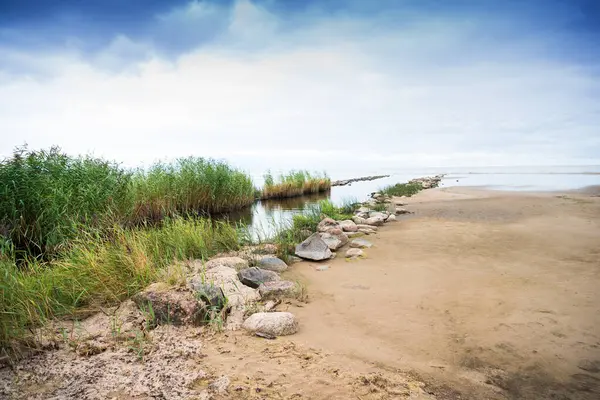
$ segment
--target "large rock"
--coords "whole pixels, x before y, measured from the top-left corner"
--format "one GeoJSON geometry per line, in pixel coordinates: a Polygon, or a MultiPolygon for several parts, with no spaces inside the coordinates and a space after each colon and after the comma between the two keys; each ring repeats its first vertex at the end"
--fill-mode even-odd
{"type": "Polygon", "coordinates": [[[370,208],[362,206],[363,207],[360,207],[357,211],[357,212],[362,213],[369,213],[371,211],[370,208]]]}
{"type": "Polygon", "coordinates": [[[359,216],[354,216],[352,219],[352,221],[356,223],[358,225],[362,224],[366,224],[366,218],[359,216]]]}
{"type": "Polygon", "coordinates": [[[193,282],[210,283],[221,288],[228,300],[228,306],[232,307],[243,306],[249,303],[260,300],[260,296],[257,290],[242,284],[235,269],[223,266],[218,266],[207,271],[204,276],[200,275],[190,278],[190,284],[195,284],[193,282]]]}
{"type": "Polygon", "coordinates": [[[154,283],[149,286],[143,291],[133,296],[133,300],[142,311],[154,319],[153,323],[160,324],[166,323],[176,325],[199,325],[204,321],[207,314],[207,309],[204,303],[198,300],[190,290],[186,288],[175,288],[163,283],[154,283]]]}
{"type": "Polygon", "coordinates": [[[344,232],[354,232],[358,231],[358,228],[354,222],[350,220],[343,220],[345,221],[340,221],[339,224],[341,228],[344,232]]]}
{"type": "Polygon", "coordinates": [[[347,235],[340,231],[339,230],[339,234],[325,233],[320,233],[321,239],[328,245],[329,249],[333,251],[345,245],[349,240],[347,235]]]}
{"type": "Polygon", "coordinates": [[[350,247],[355,248],[368,248],[372,247],[372,243],[364,239],[358,238],[357,239],[353,239],[350,243],[350,247]]]}
{"type": "Polygon", "coordinates": [[[330,229],[335,228],[340,229],[340,226],[338,222],[330,218],[326,218],[319,222],[317,226],[317,231],[320,232],[328,232],[330,229]]]}
{"type": "Polygon", "coordinates": [[[380,226],[384,225],[385,219],[383,216],[376,216],[368,218],[365,222],[367,224],[365,225],[380,226]]]}
{"type": "Polygon", "coordinates": [[[272,312],[270,313],[255,313],[245,320],[242,326],[245,329],[253,333],[261,333],[274,336],[292,335],[298,331],[298,324],[294,315],[288,312],[272,312]]]}
{"type": "Polygon", "coordinates": [[[195,298],[199,299],[202,301],[213,310],[220,310],[224,307],[226,303],[226,299],[224,294],[221,288],[211,283],[203,282],[197,280],[189,283],[188,287],[194,292],[195,298]]]}
{"type": "Polygon", "coordinates": [[[293,282],[289,281],[281,281],[276,281],[266,282],[261,284],[258,289],[262,299],[265,300],[279,298],[297,298],[299,293],[299,288],[297,284],[293,282]]]}
{"type": "Polygon", "coordinates": [[[304,241],[296,246],[295,251],[296,256],[306,259],[317,261],[331,259],[332,253],[327,243],[323,241],[318,233],[314,233],[304,241]]]}
{"type": "Polygon", "coordinates": [[[276,272],[263,269],[257,267],[253,267],[242,270],[238,272],[238,277],[243,284],[252,288],[258,288],[262,283],[274,281],[278,281],[281,279],[276,272]]]}
{"type": "Polygon", "coordinates": [[[207,271],[218,266],[223,266],[235,269],[237,271],[250,267],[248,261],[243,259],[239,257],[223,257],[219,258],[215,258],[210,260],[206,262],[205,267],[207,271]]]}
{"type": "Polygon", "coordinates": [[[276,257],[267,256],[262,258],[258,261],[257,266],[262,269],[277,272],[285,272],[288,268],[287,264],[282,260],[276,257]]]}
{"type": "Polygon", "coordinates": [[[364,253],[361,249],[355,248],[351,248],[346,251],[345,257],[351,259],[355,259],[360,257],[364,255],[364,253]]]}

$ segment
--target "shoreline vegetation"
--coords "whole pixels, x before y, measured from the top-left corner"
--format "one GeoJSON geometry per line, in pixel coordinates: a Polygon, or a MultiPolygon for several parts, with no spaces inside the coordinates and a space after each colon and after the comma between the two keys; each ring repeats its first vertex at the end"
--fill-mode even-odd
{"type": "Polygon", "coordinates": [[[338,186],[345,186],[355,182],[366,181],[371,181],[373,180],[385,178],[391,176],[389,175],[373,175],[375,176],[370,176],[340,180],[335,181],[331,183],[331,187],[338,186]]]}
{"type": "MultiPolygon", "coordinates": [[[[249,206],[259,197],[275,198],[330,190],[331,182],[325,173],[312,175],[306,171],[293,171],[275,180],[268,174],[263,191],[257,191],[248,175],[224,162],[191,157],[154,165],[147,171],[124,169],[117,164],[89,156],[71,157],[54,148],[40,151],[18,148],[10,158],[0,161],[0,270],[2,290],[0,294],[0,352],[7,353],[18,348],[36,347],[40,341],[35,332],[55,319],[80,319],[106,306],[115,305],[131,297],[152,283],[172,279],[165,276],[173,265],[182,262],[205,261],[219,254],[241,251],[252,244],[244,227],[210,219],[211,215],[249,206]]],[[[295,216],[290,224],[279,227],[275,235],[264,240],[275,245],[274,255],[290,263],[296,246],[315,232],[322,219],[350,220],[362,204],[354,201],[337,206],[326,199],[295,216]]]]}
{"type": "Polygon", "coordinates": [[[291,171],[287,174],[282,174],[275,178],[269,170],[264,176],[264,184],[260,198],[262,200],[287,198],[313,194],[328,191],[331,187],[331,181],[326,173],[311,173],[305,170],[300,170],[296,171],[291,171]]]}

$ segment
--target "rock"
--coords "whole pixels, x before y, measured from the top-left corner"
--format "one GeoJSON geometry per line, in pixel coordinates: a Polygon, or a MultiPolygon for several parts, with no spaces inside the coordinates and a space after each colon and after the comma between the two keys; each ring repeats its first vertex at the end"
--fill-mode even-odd
{"type": "Polygon", "coordinates": [[[243,284],[252,288],[258,288],[263,282],[278,281],[281,279],[277,273],[273,271],[263,269],[256,267],[251,267],[238,272],[238,277],[243,284]]]}
{"type": "Polygon", "coordinates": [[[234,308],[238,306],[243,306],[251,302],[259,301],[260,297],[258,290],[254,289],[242,284],[235,269],[223,266],[218,266],[207,271],[206,272],[205,276],[195,276],[190,279],[190,283],[198,282],[208,282],[220,287],[227,299],[227,306],[234,308]]]}
{"type": "Polygon", "coordinates": [[[346,253],[345,257],[348,258],[355,259],[360,257],[364,255],[364,252],[361,250],[357,248],[351,248],[347,250],[346,253]]]}
{"type": "Polygon", "coordinates": [[[397,207],[395,210],[395,213],[398,215],[404,214],[408,214],[411,212],[406,209],[401,207],[397,207]]]}
{"type": "Polygon", "coordinates": [[[373,231],[377,231],[379,227],[365,224],[360,224],[356,226],[360,229],[368,229],[373,231]]]}
{"type": "Polygon", "coordinates": [[[205,305],[195,297],[190,289],[174,288],[164,283],[154,283],[149,286],[143,291],[134,295],[132,299],[141,310],[149,315],[153,315],[154,323],[158,324],[189,325],[199,325],[204,322],[207,311],[205,305]]]}
{"type": "Polygon", "coordinates": [[[227,388],[229,387],[230,383],[230,379],[226,376],[222,376],[208,385],[208,391],[214,393],[219,394],[223,394],[227,393],[227,388]]]}
{"type": "Polygon", "coordinates": [[[366,224],[366,218],[361,217],[357,216],[354,216],[352,219],[352,221],[356,223],[358,225],[362,224],[366,224]]]}
{"type": "Polygon", "coordinates": [[[332,254],[327,243],[323,241],[318,233],[313,234],[300,244],[296,246],[295,251],[296,256],[306,259],[317,261],[328,259],[330,258],[332,254]]]}
{"type": "Polygon", "coordinates": [[[369,213],[371,211],[370,208],[362,206],[363,207],[360,207],[357,211],[357,212],[362,213],[369,213]]]}
{"type": "Polygon", "coordinates": [[[294,315],[288,312],[273,312],[269,313],[255,313],[245,320],[242,327],[253,334],[257,332],[275,336],[291,335],[298,331],[298,324],[294,315]]]}
{"type": "Polygon", "coordinates": [[[344,245],[348,242],[348,236],[340,231],[337,235],[330,233],[320,233],[321,238],[328,246],[331,251],[336,250],[344,245]]]}
{"type": "Polygon", "coordinates": [[[330,267],[327,265],[321,265],[316,267],[316,271],[325,271],[329,269],[330,267]]]}
{"type": "Polygon", "coordinates": [[[356,217],[360,218],[365,219],[369,218],[369,213],[367,212],[357,212],[354,217],[356,217]]]}
{"type": "Polygon", "coordinates": [[[361,228],[360,230],[359,228],[359,233],[361,233],[365,235],[368,235],[378,233],[374,230],[365,228],[361,228]]]}
{"type": "Polygon", "coordinates": [[[363,232],[356,231],[358,232],[348,232],[347,234],[348,238],[354,238],[363,236],[366,234],[363,232]]]}
{"type": "Polygon", "coordinates": [[[288,268],[287,264],[279,258],[275,257],[268,256],[263,258],[259,260],[257,266],[262,269],[277,272],[282,272],[287,270],[288,268]]]}
{"type": "Polygon", "coordinates": [[[260,285],[258,289],[261,296],[263,300],[267,299],[284,298],[294,298],[298,297],[299,292],[298,287],[295,282],[287,281],[278,281],[266,282],[260,285]]]}
{"type": "Polygon", "coordinates": [[[398,207],[406,206],[407,204],[401,200],[395,200],[394,199],[393,204],[398,207]]]}
{"type": "Polygon", "coordinates": [[[226,303],[226,299],[224,294],[221,288],[213,284],[207,282],[193,281],[188,285],[193,291],[197,299],[199,299],[214,310],[221,310],[226,303]]]}
{"type": "Polygon", "coordinates": [[[365,221],[367,225],[378,226],[382,226],[384,223],[384,217],[382,216],[378,216],[374,217],[371,217],[369,218],[365,221]]]}
{"type": "Polygon", "coordinates": [[[378,217],[384,219],[390,214],[388,213],[386,214],[385,212],[375,211],[371,211],[369,214],[369,218],[373,218],[378,217]]]}
{"type": "Polygon", "coordinates": [[[397,219],[395,215],[389,215],[387,219],[386,218],[386,222],[392,222],[397,221],[397,219]]]}
{"type": "Polygon", "coordinates": [[[357,232],[358,230],[358,228],[354,222],[350,220],[339,221],[341,222],[339,224],[343,232],[357,232]]]}
{"type": "Polygon", "coordinates": [[[323,233],[329,233],[329,234],[337,236],[337,235],[341,235],[343,234],[343,230],[340,228],[331,228],[326,232],[323,233]]]}
{"type": "Polygon", "coordinates": [[[319,222],[317,226],[317,231],[320,232],[327,232],[332,228],[340,228],[338,222],[330,218],[326,218],[319,222]]]}
{"type": "Polygon", "coordinates": [[[248,261],[243,259],[239,257],[222,257],[220,258],[215,258],[210,260],[206,262],[205,267],[206,270],[209,270],[215,267],[219,266],[223,266],[235,269],[237,271],[250,267],[248,261]]]}
{"type": "Polygon", "coordinates": [[[264,311],[267,312],[273,310],[277,305],[279,303],[272,300],[270,300],[266,302],[264,306],[264,311]]]}
{"type": "Polygon", "coordinates": [[[331,257],[330,255],[330,259],[335,259],[337,257],[337,253],[336,252],[332,252],[331,257]]]}
{"type": "Polygon", "coordinates": [[[352,240],[350,243],[350,247],[355,248],[368,248],[372,247],[372,243],[364,239],[357,238],[357,239],[352,240]]]}
{"type": "Polygon", "coordinates": [[[265,243],[257,247],[254,252],[257,254],[268,254],[273,255],[277,253],[278,249],[277,245],[269,243],[265,243]]]}

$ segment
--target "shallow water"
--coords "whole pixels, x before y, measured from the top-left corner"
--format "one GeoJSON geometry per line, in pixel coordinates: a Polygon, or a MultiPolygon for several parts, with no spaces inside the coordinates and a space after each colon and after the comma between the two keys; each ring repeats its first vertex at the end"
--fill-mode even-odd
{"type": "Polygon", "coordinates": [[[442,187],[464,186],[471,187],[481,187],[498,190],[537,191],[553,191],[574,190],[590,186],[600,185],[600,166],[567,166],[545,167],[494,167],[395,169],[385,169],[352,175],[341,173],[332,174],[332,180],[354,178],[361,176],[389,174],[389,177],[372,181],[356,182],[346,186],[333,187],[330,192],[288,199],[260,201],[251,207],[229,216],[230,221],[240,222],[247,226],[254,239],[269,237],[280,227],[290,224],[293,216],[324,199],[329,199],[336,204],[349,200],[364,201],[374,192],[387,185],[406,182],[410,179],[441,174],[446,174],[441,183],[442,187]]]}

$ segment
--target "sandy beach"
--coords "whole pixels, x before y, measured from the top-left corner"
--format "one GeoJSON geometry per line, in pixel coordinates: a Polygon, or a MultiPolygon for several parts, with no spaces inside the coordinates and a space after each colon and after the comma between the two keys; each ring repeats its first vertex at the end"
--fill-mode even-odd
{"type": "MultiPolygon", "coordinates": [[[[239,332],[191,337],[202,341],[202,357],[185,358],[177,368],[192,375],[200,369],[213,378],[226,374],[231,381],[228,393],[211,398],[238,399],[592,399],[600,398],[600,198],[597,189],[565,193],[532,193],[498,192],[479,189],[452,188],[426,190],[407,200],[407,208],[415,213],[379,229],[378,234],[367,237],[373,244],[362,260],[348,261],[340,257],[326,263],[330,269],[317,272],[318,263],[300,262],[283,275],[303,282],[308,291],[309,303],[283,302],[277,310],[294,312],[300,322],[299,334],[270,341],[239,332]]],[[[14,374],[6,369],[0,374],[8,398],[69,398],[75,392],[86,398],[100,398],[108,393],[115,399],[155,398],[115,392],[101,386],[110,384],[112,375],[127,374],[136,361],[107,352],[82,359],[62,348],[36,356],[18,366],[20,381],[14,384],[14,374]],[[68,378],[77,392],[70,391],[60,383],[68,378]],[[112,365],[110,374],[106,370],[107,359],[112,365]]],[[[171,329],[174,347],[191,339],[189,330],[171,329]]]]}

